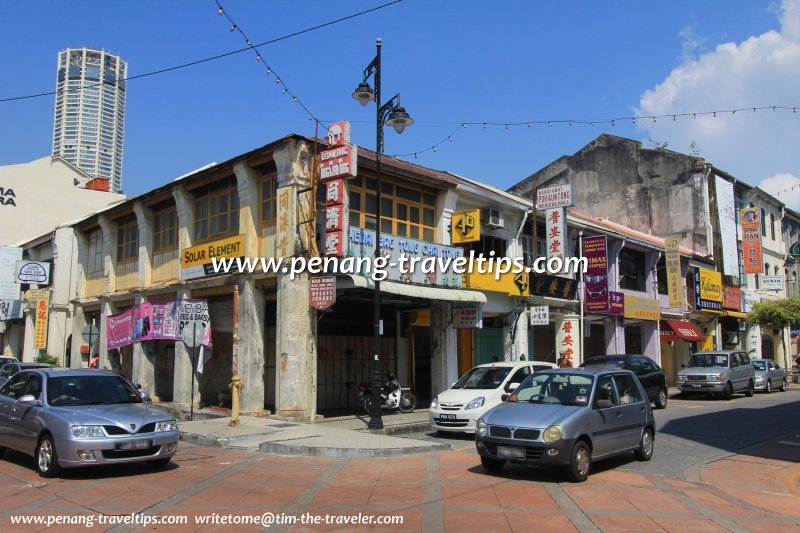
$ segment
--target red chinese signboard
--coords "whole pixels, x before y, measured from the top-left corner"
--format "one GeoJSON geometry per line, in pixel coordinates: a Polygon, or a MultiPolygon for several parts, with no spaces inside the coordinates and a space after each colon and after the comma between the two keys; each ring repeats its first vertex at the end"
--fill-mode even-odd
{"type": "Polygon", "coordinates": [[[740,210],[742,232],[743,266],[745,273],[752,274],[758,274],[763,272],[761,241],[761,225],[760,214],[758,208],[746,208],[740,210]]]}
{"type": "Polygon", "coordinates": [[[343,179],[337,179],[335,180],[331,180],[325,183],[326,190],[325,203],[326,206],[341,205],[344,203],[344,189],[345,185],[343,179]]]}
{"type": "Polygon", "coordinates": [[[310,277],[310,305],[319,310],[323,310],[328,308],[335,304],[336,300],[336,278],[333,276],[310,277]]]}
{"type": "Polygon", "coordinates": [[[346,145],[324,151],[320,153],[320,180],[325,181],[331,179],[352,177],[357,175],[357,147],[353,145],[346,145]]]}

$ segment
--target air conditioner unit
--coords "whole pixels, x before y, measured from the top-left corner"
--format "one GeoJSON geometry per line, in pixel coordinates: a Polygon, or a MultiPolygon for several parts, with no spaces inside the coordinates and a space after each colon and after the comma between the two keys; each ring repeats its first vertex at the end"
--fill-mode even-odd
{"type": "Polygon", "coordinates": [[[738,275],[724,275],[723,278],[723,283],[732,286],[736,287],[740,286],[740,279],[738,275]]]}
{"type": "Polygon", "coordinates": [[[733,344],[738,344],[738,333],[734,332],[725,331],[722,335],[722,342],[724,345],[733,344]]]}
{"type": "Polygon", "coordinates": [[[500,209],[494,208],[489,207],[484,209],[484,217],[485,225],[490,227],[497,228],[504,228],[504,223],[503,214],[500,209]]]}

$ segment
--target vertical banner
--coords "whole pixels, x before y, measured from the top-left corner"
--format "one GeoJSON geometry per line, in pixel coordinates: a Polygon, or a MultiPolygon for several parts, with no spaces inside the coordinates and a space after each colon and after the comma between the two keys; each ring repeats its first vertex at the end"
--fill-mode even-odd
{"type": "Polygon", "coordinates": [[[740,210],[742,233],[742,239],[744,270],[745,274],[759,274],[763,272],[761,241],[761,224],[759,208],[746,208],[740,210]]]}
{"type": "Polygon", "coordinates": [[[326,190],[325,199],[326,210],[325,221],[325,238],[324,255],[329,256],[342,257],[347,249],[345,245],[347,232],[348,221],[346,195],[346,187],[344,179],[334,179],[323,183],[326,190]]]}
{"type": "Polygon", "coordinates": [[[723,271],[725,275],[735,276],[739,276],[738,263],[738,252],[736,230],[736,212],[734,196],[734,187],[732,183],[717,175],[715,178],[715,186],[718,216],[722,247],[723,271]]]}
{"type": "Polygon", "coordinates": [[[672,308],[682,308],[684,305],[679,246],[677,239],[670,239],[665,242],[665,257],[669,307],[672,308]]]}
{"type": "Polygon", "coordinates": [[[20,285],[16,279],[16,263],[22,259],[23,249],[19,247],[5,247],[0,247],[0,299],[9,300],[20,300],[20,285]]]}
{"type": "Polygon", "coordinates": [[[582,362],[580,351],[579,324],[579,315],[563,315],[556,318],[556,352],[558,353],[557,362],[559,367],[566,368],[577,366],[582,362]]]}
{"type": "Polygon", "coordinates": [[[563,260],[566,256],[566,243],[567,237],[566,232],[564,208],[560,207],[546,210],[546,228],[547,258],[557,257],[563,260]]]}
{"type": "Polygon", "coordinates": [[[583,255],[587,260],[587,271],[584,279],[585,289],[585,308],[587,312],[609,313],[608,283],[607,236],[593,236],[583,238],[583,255]]]}
{"type": "Polygon", "coordinates": [[[47,290],[43,295],[47,297],[36,301],[36,316],[34,334],[34,349],[46,349],[47,345],[48,322],[49,316],[49,300],[50,294],[47,290]]]}

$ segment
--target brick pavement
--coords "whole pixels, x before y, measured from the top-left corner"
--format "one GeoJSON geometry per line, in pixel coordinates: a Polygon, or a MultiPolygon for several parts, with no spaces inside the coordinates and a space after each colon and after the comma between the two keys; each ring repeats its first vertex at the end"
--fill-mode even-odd
{"type": "MultiPolygon", "coordinates": [[[[190,518],[217,513],[259,515],[266,511],[296,515],[306,512],[331,514],[402,515],[403,526],[372,527],[379,531],[513,531],[764,531],[769,530],[800,531],[800,494],[795,486],[800,475],[799,446],[772,444],[748,451],[749,455],[729,455],[700,468],[701,483],[636,473],[625,469],[625,462],[597,463],[594,474],[583,484],[563,483],[558,473],[512,466],[499,475],[488,475],[481,467],[476,453],[470,449],[387,458],[286,457],[241,450],[210,448],[182,444],[172,467],[158,471],[136,466],[70,471],[63,479],[45,480],[37,476],[27,458],[9,451],[0,463],[0,531],[43,531],[44,526],[11,527],[11,514],[120,514],[136,513],[183,515],[190,518]]],[[[269,531],[365,531],[368,527],[280,525],[273,525],[269,531]]],[[[259,527],[191,526],[148,528],[169,531],[259,531],[259,527]]],[[[84,526],[59,527],[57,531],[88,531],[84,526]]],[[[128,531],[131,527],[117,526],[113,531],[128,531]]],[[[112,529],[96,526],[91,531],[112,529]]]]}

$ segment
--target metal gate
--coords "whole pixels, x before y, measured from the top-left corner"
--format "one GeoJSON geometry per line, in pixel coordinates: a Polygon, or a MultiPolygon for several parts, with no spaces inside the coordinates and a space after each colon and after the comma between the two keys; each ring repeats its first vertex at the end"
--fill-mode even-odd
{"type": "Polygon", "coordinates": [[[503,361],[505,357],[504,346],[503,332],[502,328],[484,328],[475,330],[474,357],[474,365],[492,362],[492,358],[496,357],[498,361],[503,361]]]}

